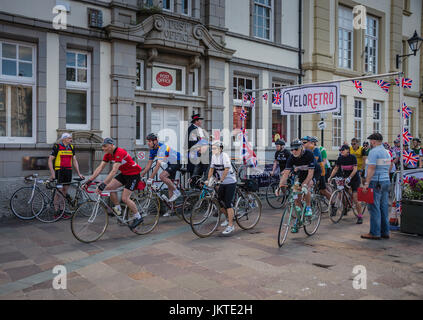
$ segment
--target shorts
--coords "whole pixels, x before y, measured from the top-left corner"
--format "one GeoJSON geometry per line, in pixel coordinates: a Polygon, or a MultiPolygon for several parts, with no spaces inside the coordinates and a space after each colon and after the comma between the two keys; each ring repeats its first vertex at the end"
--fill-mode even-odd
{"type": "Polygon", "coordinates": [[[57,181],[57,183],[70,183],[72,180],[72,170],[70,169],[61,169],[59,170],[55,170],[55,178],[57,181]]]}
{"type": "Polygon", "coordinates": [[[220,184],[218,192],[218,199],[224,204],[224,208],[226,209],[233,208],[233,201],[236,189],[237,184],[235,183],[231,183],[233,184],[220,184]]]}
{"type": "Polygon", "coordinates": [[[121,173],[114,178],[121,183],[125,188],[131,191],[134,191],[136,188],[138,184],[138,183],[141,179],[140,175],[139,174],[135,175],[124,175],[121,173]]]}
{"type": "Polygon", "coordinates": [[[353,178],[350,182],[350,184],[349,184],[353,192],[357,192],[357,191],[360,186],[360,179],[358,175],[356,175],[355,178],[353,178]]]}
{"type": "Polygon", "coordinates": [[[319,190],[325,190],[326,188],[326,178],[323,176],[321,176],[318,181],[319,181],[319,190]]]}
{"type": "Polygon", "coordinates": [[[175,180],[176,172],[181,169],[182,165],[179,163],[177,164],[168,164],[167,168],[163,171],[165,171],[169,173],[169,179],[173,180],[174,178],[175,180]]]}

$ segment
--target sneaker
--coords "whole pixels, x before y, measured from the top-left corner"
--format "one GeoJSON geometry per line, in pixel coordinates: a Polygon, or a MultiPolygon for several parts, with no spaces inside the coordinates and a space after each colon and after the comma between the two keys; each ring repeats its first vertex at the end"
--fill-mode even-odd
{"type": "Polygon", "coordinates": [[[143,218],[141,216],[140,218],[136,218],[132,223],[130,226],[129,224],[129,228],[132,229],[136,228],[137,226],[143,222],[143,218]]]}
{"type": "Polygon", "coordinates": [[[228,225],[224,231],[222,233],[223,235],[227,235],[232,233],[233,232],[235,228],[234,226],[230,226],[228,225]]]}
{"type": "Polygon", "coordinates": [[[169,202],[173,202],[178,198],[182,195],[181,194],[180,191],[176,190],[175,190],[173,195],[169,200],[169,202]]]}
{"type": "Polygon", "coordinates": [[[362,224],[363,222],[363,221],[362,217],[358,217],[357,220],[356,224],[362,224]]]}
{"type": "Polygon", "coordinates": [[[305,213],[305,217],[311,217],[312,215],[312,209],[309,207],[307,207],[305,213]]]}
{"type": "Polygon", "coordinates": [[[112,208],[116,215],[119,216],[122,214],[122,211],[115,207],[112,208]]]}
{"type": "Polygon", "coordinates": [[[228,220],[225,220],[221,225],[221,227],[227,227],[229,223],[228,224],[228,220]]]}
{"type": "Polygon", "coordinates": [[[169,217],[175,215],[172,213],[174,212],[170,210],[168,211],[164,214],[163,213],[163,217],[169,217]]]}

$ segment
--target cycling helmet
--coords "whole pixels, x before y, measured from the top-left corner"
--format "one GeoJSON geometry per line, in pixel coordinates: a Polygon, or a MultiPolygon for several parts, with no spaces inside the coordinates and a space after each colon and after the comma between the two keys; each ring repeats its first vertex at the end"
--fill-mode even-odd
{"type": "Polygon", "coordinates": [[[292,141],[290,146],[291,148],[295,148],[302,147],[303,145],[302,141],[297,139],[292,141]]]}
{"type": "Polygon", "coordinates": [[[285,144],[285,143],[284,139],[278,139],[275,143],[275,145],[279,145],[284,146],[285,144]]]}
{"type": "Polygon", "coordinates": [[[309,141],[317,143],[318,142],[318,138],[316,136],[312,136],[312,138],[311,136],[309,141]]]}
{"type": "Polygon", "coordinates": [[[151,134],[147,135],[146,140],[151,140],[149,141],[158,140],[158,136],[154,133],[149,133],[151,134]]]}
{"type": "Polygon", "coordinates": [[[300,140],[305,141],[311,141],[311,137],[309,136],[305,136],[300,140]]]}
{"type": "Polygon", "coordinates": [[[223,148],[224,147],[222,142],[218,140],[215,140],[212,144],[212,146],[217,146],[221,148],[222,150],[223,148]]]}

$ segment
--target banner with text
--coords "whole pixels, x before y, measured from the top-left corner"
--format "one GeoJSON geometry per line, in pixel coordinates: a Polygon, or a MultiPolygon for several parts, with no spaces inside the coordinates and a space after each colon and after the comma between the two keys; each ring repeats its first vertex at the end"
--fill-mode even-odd
{"type": "Polygon", "coordinates": [[[339,83],[332,83],[334,84],[318,85],[305,85],[299,88],[283,89],[281,90],[282,96],[281,111],[281,115],[318,113],[339,112],[340,108],[340,87],[339,83]]]}

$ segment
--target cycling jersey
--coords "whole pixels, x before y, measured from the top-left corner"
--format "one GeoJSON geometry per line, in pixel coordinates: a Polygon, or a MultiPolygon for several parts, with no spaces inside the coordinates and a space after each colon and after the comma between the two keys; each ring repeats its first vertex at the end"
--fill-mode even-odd
{"type": "Polygon", "coordinates": [[[221,153],[220,155],[214,155],[212,156],[211,167],[215,169],[219,176],[219,178],[221,181],[225,168],[229,168],[229,171],[224,181],[222,181],[222,184],[232,184],[237,182],[231,163],[229,156],[225,153],[221,153]]]}
{"type": "MultiPolygon", "coordinates": [[[[341,156],[337,159],[336,164],[340,170],[344,178],[348,178],[351,174],[354,169],[355,166],[357,166],[357,160],[355,156],[350,154],[347,156],[341,156]]],[[[357,173],[356,171],[356,173],[352,178],[351,180],[358,179],[359,177],[357,173]]]]}
{"type": "Polygon", "coordinates": [[[180,161],[180,153],[172,149],[168,146],[167,145],[162,143],[158,143],[157,147],[150,150],[149,159],[150,160],[154,160],[157,156],[158,160],[165,161],[166,161],[170,164],[178,164],[180,161]]]}
{"type": "Polygon", "coordinates": [[[112,154],[108,154],[108,153],[104,155],[103,160],[104,162],[121,163],[123,164],[119,167],[119,169],[123,175],[135,175],[139,174],[142,170],[140,166],[134,162],[132,158],[125,149],[117,147],[116,147],[112,154]]]}
{"type": "Polygon", "coordinates": [[[54,167],[55,170],[66,169],[72,169],[72,160],[74,155],[75,157],[75,151],[74,146],[70,144],[66,146],[64,144],[60,143],[61,144],[55,144],[52,151],[50,155],[55,156],[54,167]]]}
{"type": "MultiPolygon", "coordinates": [[[[386,149],[382,146],[377,146],[371,150],[368,157],[366,161],[367,165],[375,165],[375,171],[373,176],[371,182],[379,182],[390,181],[389,176],[389,169],[391,162],[391,157],[386,149]]],[[[366,168],[366,178],[368,173],[368,168],[366,168]]]]}
{"type": "Polygon", "coordinates": [[[363,156],[365,156],[365,149],[361,146],[356,150],[355,151],[351,145],[350,148],[350,154],[355,156],[357,160],[357,166],[358,170],[362,170],[364,169],[363,164],[364,166],[363,156]]]}
{"type": "Polygon", "coordinates": [[[298,156],[300,157],[295,157],[292,155],[289,157],[286,165],[285,170],[289,170],[296,169],[298,170],[298,175],[300,183],[302,183],[306,178],[308,174],[308,170],[312,169],[315,170],[314,175],[316,178],[316,174],[317,164],[313,154],[310,150],[304,150],[302,155],[298,156]]]}
{"type": "Polygon", "coordinates": [[[285,150],[276,151],[275,154],[275,160],[279,162],[280,172],[281,172],[285,169],[287,161],[291,154],[288,150],[284,149],[285,150]]]}

